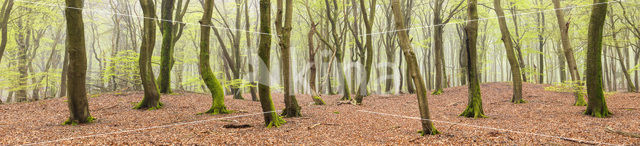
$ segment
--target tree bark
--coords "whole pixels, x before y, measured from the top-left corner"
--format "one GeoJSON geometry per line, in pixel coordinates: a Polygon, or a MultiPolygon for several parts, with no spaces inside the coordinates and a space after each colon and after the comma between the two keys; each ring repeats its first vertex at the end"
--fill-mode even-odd
{"type": "Polygon", "coordinates": [[[499,25],[501,31],[503,44],[504,44],[508,60],[511,67],[511,71],[513,80],[513,93],[512,97],[511,102],[517,104],[521,103],[525,103],[526,101],[522,99],[522,82],[521,75],[522,75],[517,57],[514,50],[510,33],[507,26],[503,10],[500,4],[500,0],[494,0],[494,8],[496,13],[498,17],[499,25]]]}
{"type": "Polygon", "coordinates": [[[618,44],[617,37],[617,33],[619,32],[616,32],[615,21],[614,19],[610,17],[611,23],[610,23],[612,31],[612,40],[614,44],[613,47],[616,51],[618,56],[618,60],[620,64],[622,71],[623,74],[625,78],[625,80],[627,84],[627,91],[630,92],[636,92],[636,88],[630,75],[624,60],[628,60],[624,55],[623,57],[623,53],[620,48],[618,44]]]}
{"type": "Polygon", "coordinates": [[[172,93],[171,86],[171,72],[173,57],[173,48],[172,48],[174,41],[173,36],[173,31],[174,27],[173,22],[170,22],[170,20],[173,20],[173,14],[175,2],[174,0],[162,0],[161,7],[161,24],[162,38],[161,55],[160,72],[158,78],[158,87],[159,93],[167,94],[172,93]]]}
{"type": "Polygon", "coordinates": [[[3,3],[2,12],[1,18],[2,16],[2,18],[0,22],[0,27],[2,38],[1,36],[0,45],[0,63],[1,61],[3,56],[6,48],[7,42],[7,35],[8,29],[7,31],[7,26],[9,19],[13,6],[14,3],[13,0],[7,0],[3,3]]]}
{"type": "Polygon", "coordinates": [[[151,60],[153,53],[155,42],[156,31],[155,14],[155,8],[154,3],[150,0],[140,0],[140,4],[142,8],[144,16],[145,16],[142,37],[142,43],[140,49],[139,65],[140,73],[140,77],[142,81],[142,85],[144,89],[144,96],[142,100],[134,109],[157,109],[162,107],[162,103],[160,101],[160,96],[153,76],[153,72],[151,64],[151,60]]]}
{"type": "Polygon", "coordinates": [[[210,60],[209,49],[210,32],[212,12],[214,1],[212,0],[205,0],[203,7],[204,12],[201,21],[200,19],[201,29],[200,45],[199,64],[199,68],[200,74],[212,97],[212,105],[210,109],[204,113],[209,114],[227,114],[231,112],[227,110],[224,101],[224,92],[220,83],[215,76],[211,68],[209,60],[210,60]]]}
{"type": "Polygon", "coordinates": [[[607,10],[607,0],[594,0],[594,5],[592,6],[592,10],[590,18],[589,25],[587,41],[587,56],[586,60],[587,66],[585,73],[587,78],[586,84],[587,88],[587,93],[589,98],[588,103],[586,110],[584,114],[600,118],[607,117],[612,114],[608,109],[603,91],[602,74],[602,65],[601,61],[602,55],[602,44],[603,28],[607,10]]]}
{"type": "MultiPolygon", "coordinates": [[[[538,62],[539,60],[539,65],[538,82],[539,84],[543,84],[544,82],[544,70],[545,66],[544,61],[544,50],[545,40],[543,36],[545,31],[545,23],[546,25],[545,18],[545,14],[543,10],[541,9],[538,10],[540,11],[538,14],[538,39],[539,55],[538,62]]],[[[541,5],[545,2],[542,0],[541,0],[539,1],[539,5],[541,5]]]]}
{"type": "Polygon", "coordinates": [[[258,88],[260,101],[263,112],[266,127],[278,127],[286,122],[276,113],[274,105],[271,98],[270,83],[270,59],[271,37],[271,9],[271,0],[260,0],[260,33],[259,47],[258,54],[262,62],[259,67],[259,83],[258,88]]]}
{"type": "Polygon", "coordinates": [[[82,15],[83,0],[66,0],[66,7],[79,8],[81,9],[73,9],[69,8],[65,9],[65,16],[67,25],[66,50],[69,56],[69,65],[68,80],[69,84],[68,93],[69,93],[68,100],[68,104],[70,115],[69,119],[63,124],[72,124],[89,123],[95,119],[90,115],[88,104],[88,100],[86,96],[86,89],[85,84],[87,65],[85,45],[84,34],[84,27],[82,15]]]}
{"type": "Polygon", "coordinates": [[[444,54],[443,39],[444,25],[442,25],[441,12],[442,14],[442,5],[444,1],[445,0],[436,0],[434,4],[435,4],[434,9],[434,17],[433,21],[434,29],[434,33],[433,40],[434,38],[435,66],[435,71],[436,69],[435,78],[435,89],[433,93],[431,94],[435,95],[438,95],[442,93],[445,82],[443,79],[444,79],[444,70],[447,68],[444,68],[444,54]]]}
{"type": "Polygon", "coordinates": [[[482,99],[479,82],[478,76],[477,61],[477,46],[478,28],[479,22],[474,20],[478,20],[477,7],[477,0],[468,0],[468,21],[467,25],[465,29],[465,35],[466,37],[465,41],[466,45],[467,68],[468,82],[469,80],[468,91],[469,91],[468,98],[468,105],[466,109],[460,116],[478,118],[483,118],[485,117],[482,105],[482,99]]]}
{"type": "Polygon", "coordinates": [[[373,22],[375,21],[376,5],[376,0],[371,0],[369,9],[370,13],[366,11],[365,0],[359,0],[360,8],[362,16],[365,26],[365,35],[366,39],[365,46],[366,57],[365,62],[365,71],[363,76],[363,80],[360,85],[355,98],[356,104],[361,104],[364,97],[368,95],[367,86],[370,81],[371,71],[373,60],[373,43],[372,32],[373,22]]]}
{"type": "Polygon", "coordinates": [[[412,47],[410,43],[409,36],[406,30],[404,21],[404,17],[401,11],[400,6],[400,0],[392,0],[392,9],[394,17],[396,30],[401,30],[398,33],[398,39],[400,46],[404,53],[409,69],[411,76],[412,77],[417,90],[417,96],[419,105],[419,109],[422,120],[422,132],[421,130],[422,135],[434,135],[440,133],[435,128],[430,118],[429,107],[428,109],[427,91],[421,75],[415,54],[412,47]]]}
{"type": "Polygon", "coordinates": [[[554,6],[558,24],[560,31],[562,41],[562,47],[564,50],[564,52],[572,80],[572,85],[576,88],[574,93],[575,99],[574,106],[584,106],[587,104],[584,100],[583,96],[577,88],[582,85],[582,83],[577,67],[570,41],[568,32],[569,30],[569,23],[565,21],[563,9],[561,8],[559,0],[552,0],[554,6]]]}
{"type": "Polygon", "coordinates": [[[291,59],[290,40],[291,38],[293,5],[292,0],[286,0],[285,4],[283,4],[283,0],[277,0],[277,17],[275,23],[279,33],[280,39],[279,45],[281,49],[282,70],[283,76],[284,96],[285,108],[281,115],[285,117],[298,117],[302,116],[300,110],[301,108],[298,104],[292,84],[291,67],[291,59]],[[285,23],[283,25],[283,18],[285,23]],[[283,17],[284,12],[284,19],[283,17]]]}

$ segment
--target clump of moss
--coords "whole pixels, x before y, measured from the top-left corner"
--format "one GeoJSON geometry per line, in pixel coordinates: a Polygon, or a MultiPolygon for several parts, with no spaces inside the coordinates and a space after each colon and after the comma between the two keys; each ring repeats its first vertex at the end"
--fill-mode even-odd
{"type": "MultiPolygon", "coordinates": [[[[75,126],[79,124],[78,122],[80,121],[76,120],[67,119],[66,121],[61,124],[64,125],[70,125],[75,126]]],[[[86,121],[85,123],[91,123],[97,119],[91,116],[89,116],[86,121]]],[[[81,122],[80,124],[82,124],[81,122]]]]}
{"type": "Polygon", "coordinates": [[[438,89],[436,90],[430,94],[434,95],[439,95],[443,93],[443,90],[442,89],[438,89]]]}

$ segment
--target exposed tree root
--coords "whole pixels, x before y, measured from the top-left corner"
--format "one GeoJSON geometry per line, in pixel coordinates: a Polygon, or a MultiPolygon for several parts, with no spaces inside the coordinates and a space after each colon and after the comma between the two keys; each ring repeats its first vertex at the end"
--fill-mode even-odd
{"type": "Polygon", "coordinates": [[[321,97],[317,96],[313,96],[312,98],[314,102],[314,105],[325,105],[326,104],[321,97]]]}
{"type": "Polygon", "coordinates": [[[158,102],[158,103],[154,105],[150,103],[148,103],[144,101],[142,102],[141,102],[134,107],[132,108],[134,109],[138,109],[145,110],[143,109],[150,110],[154,110],[162,108],[163,104],[162,102],[158,102]]]}
{"type": "Polygon", "coordinates": [[[199,113],[202,114],[208,114],[212,115],[225,114],[229,114],[234,112],[230,110],[225,109],[227,108],[225,107],[213,107],[211,108],[207,111],[203,113],[199,113]]]}

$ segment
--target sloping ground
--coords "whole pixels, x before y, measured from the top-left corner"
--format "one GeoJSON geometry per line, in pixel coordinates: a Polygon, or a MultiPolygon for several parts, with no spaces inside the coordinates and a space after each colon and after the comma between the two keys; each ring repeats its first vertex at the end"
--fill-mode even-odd
{"type": "MultiPolygon", "coordinates": [[[[510,103],[511,89],[508,83],[489,83],[481,86],[485,113],[490,118],[476,119],[457,117],[466,107],[467,95],[466,87],[457,87],[446,89],[443,95],[429,97],[431,114],[437,128],[443,134],[423,137],[418,134],[420,121],[409,117],[418,117],[417,100],[414,95],[376,95],[365,98],[363,106],[346,105],[337,105],[340,95],[323,97],[328,104],[323,106],[311,105],[312,101],[308,95],[298,95],[304,118],[286,118],[287,123],[277,128],[268,128],[264,126],[259,102],[227,98],[227,107],[238,112],[227,115],[195,115],[207,110],[210,104],[210,96],[206,95],[189,93],[161,96],[165,106],[161,110],[146,111],[132,110],[133,104],[141,99],[142,93],[133,93],[122,95],[103,95],[89,99],[91,114],[98,119],[95,123],[76,126],[66,126],[60,125],[68,115],[66,102],[62,99],[57,99],[26,103],[0,105],[0,145],[36,144],[41,145],[74,145],[83,144],[106,145],[134,145],[199,144],[203,145],[220,144],[268,144],[297,144],[320,145],[351,144],[534,144],[613,144],[640,145],[640,138],[633,138],[606,132],[604,127],[610,127],[617,130],[640,133],[640,94],[620,93],[609,96],[607,100],[610,110],[614,113],[613,117],[601,119],[585,116],[580,113],[586,108],[573,106],[573,96],[569,93],[559,93],[544,91],[544,85],[524,84],[524,98],[528,103],[515,105],[510,103]],[[226,125],[246,126],[243,128],[224,128],[226,125]]],[[[273,94],[277,109],[284,109],[283,100],[281,95],[273,94]]]]}

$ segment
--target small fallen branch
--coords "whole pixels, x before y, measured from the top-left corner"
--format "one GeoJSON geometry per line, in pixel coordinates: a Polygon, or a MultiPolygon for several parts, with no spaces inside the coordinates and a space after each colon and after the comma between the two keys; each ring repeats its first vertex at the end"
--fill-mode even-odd
{"type": "Polygon", "coordinates": [[[306,128],[308,129],[312,129],[316,127],[321,125],[334,126],[339,126],[339,124],[329,123],[317,123],[312,125],[306,128]]]}
{"type": "Polygon", "coordinates": [[[605,130],[606,131],[608,132],[617,134],[629,137],[638,138],[640,138],[640,134],[627,132],[622,131],[618,130],[614,130],[614,129],[608,126],[607,126],[605,130]]]}

